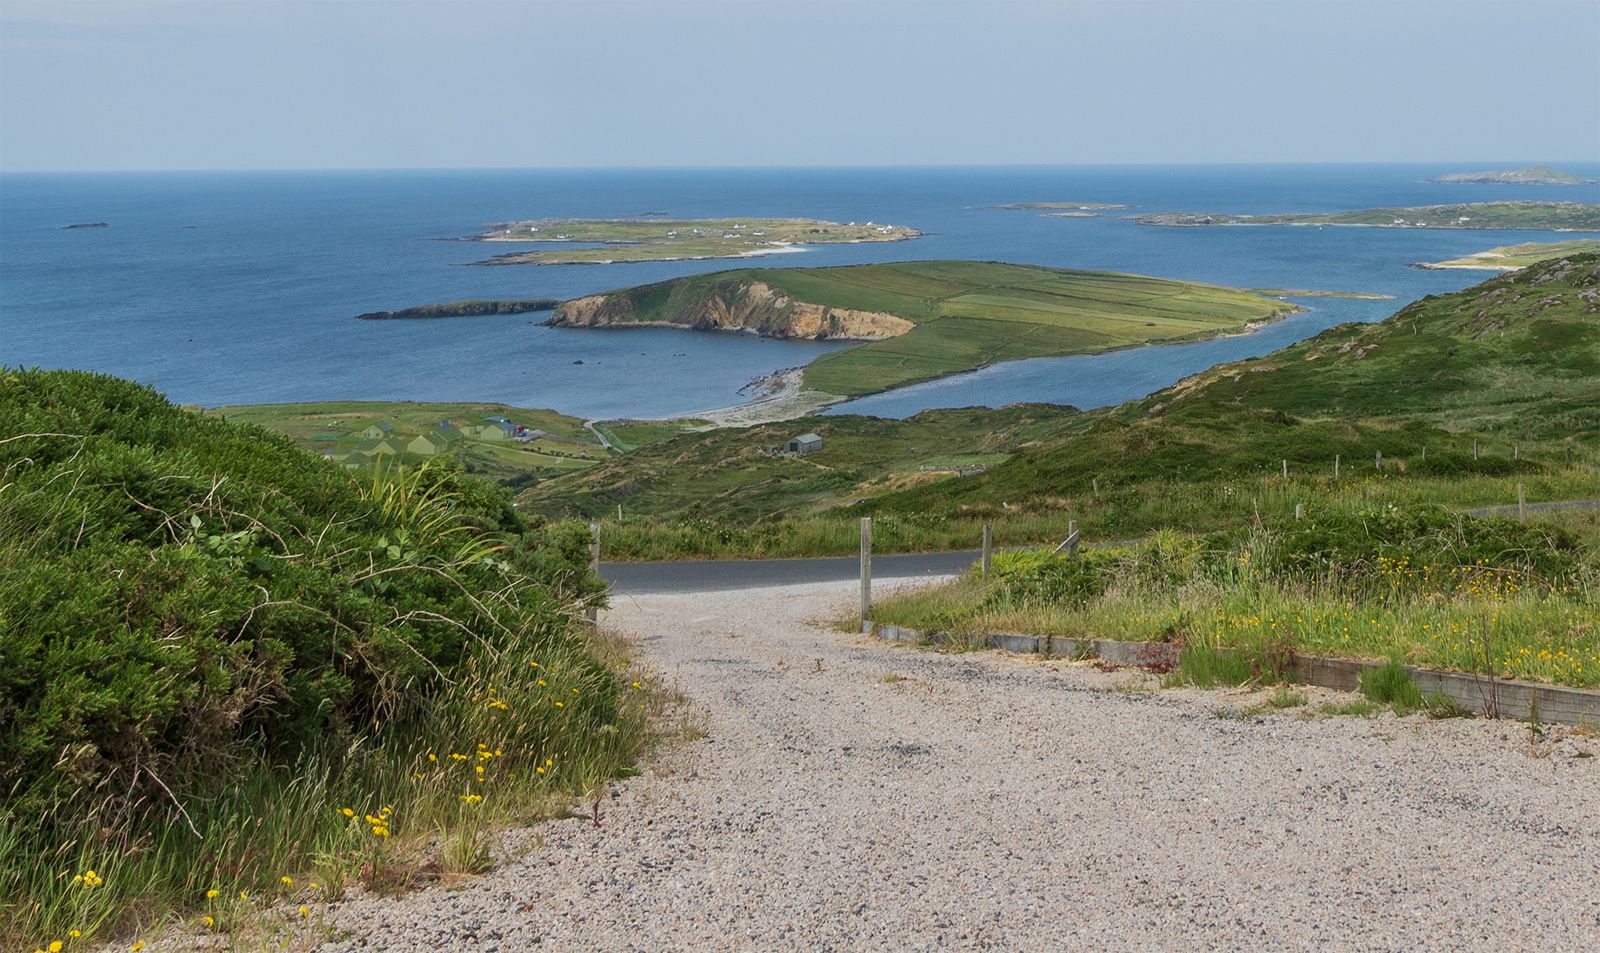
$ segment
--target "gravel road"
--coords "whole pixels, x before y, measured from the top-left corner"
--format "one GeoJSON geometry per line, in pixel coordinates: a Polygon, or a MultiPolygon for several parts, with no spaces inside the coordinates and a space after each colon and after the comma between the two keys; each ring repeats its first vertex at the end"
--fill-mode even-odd
{"type": "Polygon", "coordinates": [[[613,787],[601,830],[574,818],[510,836],[515,859],[457,890],[431,889],[396,900],[349,900],[330,911],[341,936],[325,950],[1255,950],[1591,950],[1600,948],[1600,756],[1600,738],[1555,728],[1536,742],[1525,725],[1481,721],[1308,716],[1305,709],[1251,716],[1262,695],[1154,689],[1149,675],[984,653],[946,655],[839,634],[816,621],[848,613],[853,587],[834,583],[721,593],[623,596],[604,621],[639,637],[643,652],[705,712],[709,737],[670,751],[645,775],[613,787]]]}

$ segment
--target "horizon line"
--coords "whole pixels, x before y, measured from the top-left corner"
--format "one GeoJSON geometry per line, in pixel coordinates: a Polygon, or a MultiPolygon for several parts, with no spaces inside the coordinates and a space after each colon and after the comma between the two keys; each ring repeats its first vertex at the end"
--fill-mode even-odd
{"type": "Polygon", "coordinates": [[[169,168],[44,168],[0,169],[0,175],[197,174],[278,173],[513,172],[598,172],[789,171],[833,171],[917,169],[922,170],[1046,169],[1146,167],[1336,167],[1359,166],[1427,166],[1443,164],[1515,166],[1600,164],[1600,157],[1561,159],[1434,159],[1288,160],[1051,162],[807,164],[602,165],[363,166],[321,166],[169,168]]]}

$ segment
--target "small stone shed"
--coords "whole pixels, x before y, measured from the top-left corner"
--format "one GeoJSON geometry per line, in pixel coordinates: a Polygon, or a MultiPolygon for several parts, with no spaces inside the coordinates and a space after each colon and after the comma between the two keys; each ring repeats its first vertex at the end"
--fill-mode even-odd
{"type": "Polygon", "coordinates": [[[815,433],[805,433],[792,438],[785,444],[785,450],[790,453],[804,454],[823,449],[823,439],[815,433]]]}

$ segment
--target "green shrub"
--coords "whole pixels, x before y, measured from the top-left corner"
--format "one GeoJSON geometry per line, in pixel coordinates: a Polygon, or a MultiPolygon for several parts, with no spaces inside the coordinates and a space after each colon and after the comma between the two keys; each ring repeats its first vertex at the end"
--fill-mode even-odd
{"type": "MultiPolygon", "coordinates": [[[[97,831],[100,844],[158,842],[180,823],[204,825],[204,811],[227,804],[240,784],[313,757],[333,773],[378,739],[412,737],[426,726],[466,723],[440,709],[473,704],[451,693],[484,680],[483,667],[511,657],[558,661],[562,684],[577,688],[559,709],[524,697],[520,731],[500,734],[530,766],[592,748],[595,733],[618,722],[618,687],[572,622],[582,604],[597,601],[603,586],[587,571],[586,541],[572,527],[528,527],[498,489],[445,466],[353,476],[268,431],[182,411],[147,388],[98,374],[0,369],[0,671],[0,904],[8,910],[39,889],[14,878],[53,852],[70,857],[97,831]]],[[[238,867],[239,858],[210,857],[205,864],[238,867]]],[[[49,909],[34,901],[30,916],[49,921],[49,909]]],[[[520,685],[496,675],[508,693],[520,685]]]]}

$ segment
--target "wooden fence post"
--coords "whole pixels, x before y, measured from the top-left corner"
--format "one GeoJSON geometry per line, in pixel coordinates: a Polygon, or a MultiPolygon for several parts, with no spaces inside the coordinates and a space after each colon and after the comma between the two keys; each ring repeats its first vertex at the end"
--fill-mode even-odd
{"type": "Polygon", "coordinates": [[[1092,494],[1096,497],[1098,497],[1098,481],[1097,477],[1092,479],[1092,494]]]}
{"type": "Polygon", "coordinates": [[[1513,460],[1520,460],[1520,443],[1514,443],[1514,449],[1513,460]]]}
{"type": "Polygon", "coordinates": [[[1570,468],[1572,461],[1572,447],[1569,445],[1564,448],[1565,450],[1566,465],[1570,468]]]}
{"type": "Polygon", "coordinates": [[[1375,470],[1382,472],[1382,455],[1381,450],[1375,452],[1375,470]]]}
{"type": "Polygon", "coordinates": [[[1069,533],[1066,542],[1067,551],[1069,556],[1075,556],[1078,548],[1079,540],[1079,536],[1075,520],[1069,520],[1069,533]]]}
{"type": "Polygon", "coordinates": [[[992,524],[984,523],[982,529],[981,575],[986,578],[990,571],[993,537],[992,524]]]}
{"type": "MultiPolygon", "coordinates": [[[[590,523],[590,538],[589,568],[595,575],[599,575],[601,551],[600,523],[595,521],[590,523]]],[[[592,625],[597,625],[598,607],[591,606],[587,612],[588,621],[592,625]]]]}
{"type": "Polygon", "coordinates": [[[1425,444],[1421,449],[1421,460],[1426,462],[1427,454],[1427,448],[1425,444]]]}
{"type": "Polygon", "coordinates": [[[1282,459],[1282,475],[1285,480],[1288,476],[1288,463],[1286,459],[1282,459]]]}
{"type": "Polygon", "coordinates": [[[1333,475],[1336,482],[1340,477],[1341,459],[1340,455],[1336,454],[1334,462],[1333,475]]]}
{"type": "Polygon", "coordinates": [[[1473,458],[1476,462],[1479,458],[1479,444],[1477,440],[1474,440],[1473,447],[1473,458]]]}
{"type": "Polygon", "coordinates": [[[1294,517],[1296,520],[1300,520],[1304,518],[1304,508],[1303,504],[1296,504],[1294,513],[1294,517]]]}
{"type": "Polygon", "coordinates": [[[870,517],[862,517],[860,523],[860,619],[863,633],[869,631],[870,621],[871,591],[872,522],[870,517]]]}

